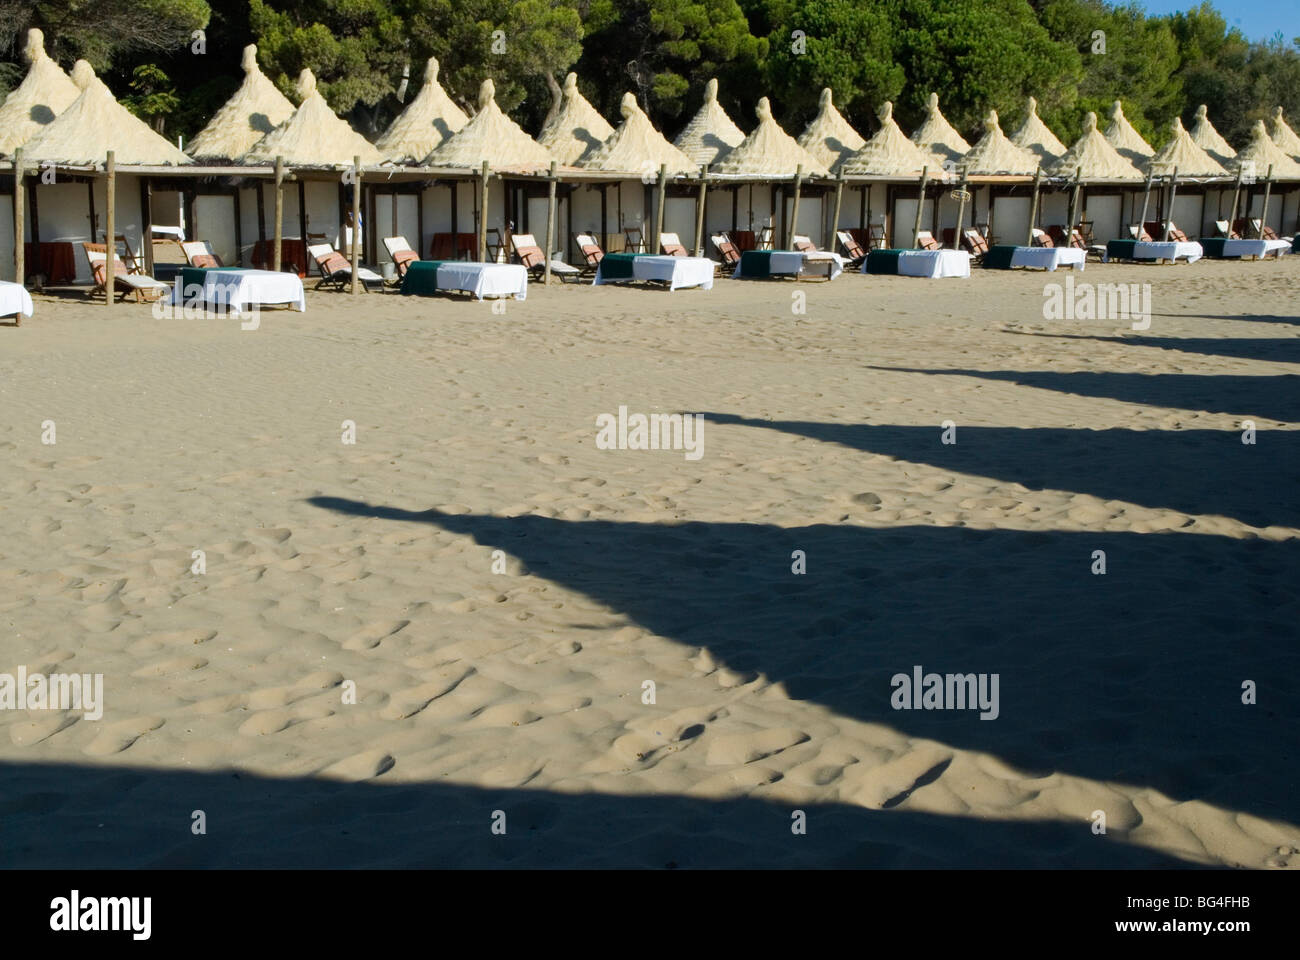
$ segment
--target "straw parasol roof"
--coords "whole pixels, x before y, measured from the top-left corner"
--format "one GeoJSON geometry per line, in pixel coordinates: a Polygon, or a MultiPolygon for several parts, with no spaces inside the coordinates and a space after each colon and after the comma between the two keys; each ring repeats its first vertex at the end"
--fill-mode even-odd
{"type": "Polygon", "coordinates": [[[68,164],[103,164],[107,151],[113,151],[119,164],[191,164],[191,159],[116,101],[106,85],[98,79],[87,61],[78,60],[73,68],[72,79],[82,91],[76,100],[24,146],[24,153],[34,161],[49,161],[68,164]]]}
{"type": "Polygon", "coordinates": [[[1193,141],[1226,168],[1231,160],[1236,156],[1236,152],[1218,132],[1208,118],[1206,105],[1202,104],[1197,108],[1194,125],[1190,133],[1193,141]]]}
{"type": "Polygon", "coordinates": [[[578,90],[576,73],[570,72],[566,77],[561,96],[559,109],[541,131],[537,139],[562,164],[570,166],[576,163],[586,154],[595,150],[614,132],[613,128],[578,90]]]}
{"type": "Polygon", "coordinates": [[[1147,170],[1157,175],[1171,174],[1175,169],[1181,175],[1195,177],[1226,176],[1227,172],[1222,165],[1203,149],[1197,145],[1183,126],[1180,118],[1175,117],[1170,126],[1172,136],[1169,142],[1156,153],[1147,164],[1147,170]]]}
{"type": "Polygon", "coordinates": [[[712,165],[745,140],[745,134],[729,117],[717,101],[718,82],[715,77],[707,82],[703,105],[675,140],[675,146],[697,165],[712,165]]]}
{"type": "Polygon", "coordinates": [[[984,121],[985,134],[965,156],[962,162],[969,174],[985,175],[1008,174],[1032,174],[1037,170],[1041,162],[1037,154],[1021,149],[1005,136],[1000,127],[997,111],[990,109],[984,121]]]}
{"type": "Polygon", "coordinates": [[[1090,112],[1086,115],[1081,137],[1048,171],[1055,176],[1073,177],[1077,174],[1082,180],[1142,180],[1141,172],[1115,149],[1104,135],[1098,131],[1096,113],[1090,112]]]}
{"type": "Polygon", "coordinates": [[[454,134],[464,127],[468,120],[467,116],[449,97],[438,81],[439,65],[437,59],[430,57],[427,62],[423,85],[417,94],[374,145],[386,161],[397,163],[418,163],[454,134]]]}
{"type": "Polygon", "coordinates": [[[824,88],[821,93],[819,112],[812,122],[808,124],[798,141],[810,154],[834,172],[840,165],[864,146],[866,141],[846,121],[833,104],[831,88],[824,88]]]}
{"type": "Polygon", "coordinates": [[[28,33],[23,55],[30,65],[26,76],[21,84],[11,92],[0,107],[0,155],[8,155],[40,132],[77,99],[82,91],[44,51],[42,30],[32,28],[28,33]]]}
{"type": "Polygon", "coordinates": [[[245,77],[241,85],[227,103],[220,108],[205,127],[188,146],[190,155],[201,160],[219,160],[232,161],[244,156],[267,134],[293,114],[295,107],[263,73],[257,64],[257,46],[249,45],[244,48],[242,62],[245,77]]]}
{"type": "Polygon", "coordinates": [[[1288,126],[1283,117],[1283,108],[1279,105],[1274,113],[1272,136],[1274,143],[1285,153],[1300,161],[1300,137],[1288,126]]]}
{"type": "Polygon", "coordinates": [[[826,166],[786,133],[773,118],[769,99],[763,96],[757,105],[756,113],[759,123],[743,142],[724,157],[713,169],[720,175],[770,177],[781,178],[794,176],[801,165],[805,176],[826,176],[829,172],[826,166]]]}
{"type": "Polygon", "coordinates": [[[1026,119],[1019,129],[1009,139],[1016,146],[1037,156],[1042,163],[1049,164],[1064,154],[1067,148],[1037,115],[1037,99],[1031,96],[1028,100],[1026,119]]]}
{"type": "Polygon", "coordinates": [[[495,84],[489,77],[481,83],[479,95],[479,110],[460,130],[434,150],[424,161],[425,165],[455,167],[477,167],[487,160],[494,168],[524,172],[546,169],[554,158],[548,150],[531,138],[501,110],[495,100],[495,84]]]}
{"type": "Polygon", "coordinates": [[[317,88],[316,78],[308,68],[300,73],[297,89],[302,99],[296,111],[285,121],[259,141],[243,158],[244,162],[259,163],[273,162],[278,155],[288,164],[319,166],[349,166],[358,155],[363,164],[378,164],[381,159],[379,151],[345,121],[334,114],[317,88]]]}
{"type": "Polygon", "coordinates": [[[587,155],[579,165],[589,169],[633,173],[642,177],[657,173],[661,165],[666,165],[669,174],[688,173],[696,170],[692,160],[660,134],[637,104],[634,95],[629,92],[622,97],[620,111],[624,119],[617,129],[597,148],[587,155]]]}
{"type": "Polygon", "coordinates": [[[1274,178],[1300,179],[1300,164],[1285,152],[1269,137],[1263,120],[1258,120],[1252,130],[1252,138],[1250,143],[1240,151],[1232,165],[1234,170],[1239,166],[1247,173],[1252,172],[1249,165],[1253,163],[1253,175],[1259,178],[1267,177],[1270,164],[1274,178]]]}
{"type": "Polygon", "coordinates": [[[1135,130],[1124,114],[1121,101],[1117,99],[1113,102],[1111,110],[1111,124],[1105,134],[1106,140],[1124,157],[1134,165],[1140,167],[1145,159],[1154,155],[1155,151],[1135,130]]]}
{"type": "Polygon", "coordinates": [[[927,117],[920,127],[914,130],[910,139],[915,145],[939,158],[941,162],[945,160],[957,161],[971,150],[971,147],[946,120],[940,112],[937,94],[931,93],[928,100],[927,117]]]}
{"type": "Polygon", "coordinates": [[[892,117],[892,102],[886,101],[877,114],[882,126],[859,151],[843,162],[840,169],[842,173],[856,175],[895,176],[911,176],[919,173],[927,166],[936,171],[942,169],[942,160],[922,150],[906,137],[892,117]]]}

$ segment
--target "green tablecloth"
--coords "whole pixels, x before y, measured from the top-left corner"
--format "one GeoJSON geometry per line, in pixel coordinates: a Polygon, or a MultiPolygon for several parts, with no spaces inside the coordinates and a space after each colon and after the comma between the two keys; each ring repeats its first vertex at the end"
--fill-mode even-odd
{"type": "Polygon", "coordinates": [[[1107,260],[1120,259],[1126,259],[1130,260],[1135,259],[1134,254],[1137,241],[1129,239],[1114,239],[1107,242],[1107,260]]]}
{"type": "Polygon", "coordinates": [[[401,295],[429,295],[438,292],[437,277],[437,270],[443,263],[452,261],[430,260],[412,261],[408,266],[402,280],[400,291],[401,295]]]}
{"type": "Polygon", "coordinates": [[[1017,245],[994,245],[983,256],[982,264],[983,268],[1002,269],[1012,269],[1012,259],[1017,249],[1017,245]]]}
{"type": "Polygon", "coordinates": [[[767,250],[747,250],[742,253],[740,264],[740,278],[759,278],[771,276],[770,262],[773,251],[767,250]]]}
{"type": "Polygon", "coordinates": [[[1300,234],[1299,232],[1295,238],[1294,238],[1292,246],[1292,253],[1300,253],[1300,234]]]}
{"type": "Polygon", "coordinates": [[[607,254],[600,260],[600,271],[602,280],[630,280],[634,279],[633,261],[638,257],[646,254],[621,252],[607,254]]]}
{"type": "Polygon", "coordinates": [[[869,274],[897,275],[899,258],[903,249],[881,249],[871,251],[865,262],[865,272],[869,274]]]}
{"type": "Polygon", "coordinates": [[[193,267],[186,266],[180,269],[180,274],[182,295],[193,286],[196,285],[201,288],[204,282],[204,276],[209,268],[193,267]]]}
{"type": "Polygon", "coordinates": [[[1225,259],[1224,252],[1226,242],[1226,238],[1218,237],[1213,237],[1209,238],[1201,238],[1200,241],[1206,257],[1216,259],[1225,259]]]}

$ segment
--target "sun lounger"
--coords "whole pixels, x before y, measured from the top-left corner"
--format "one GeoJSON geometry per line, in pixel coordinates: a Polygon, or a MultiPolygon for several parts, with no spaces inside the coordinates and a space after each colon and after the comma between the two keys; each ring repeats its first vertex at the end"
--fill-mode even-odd
{"type": "Polygon", "coordinates": [[[707,290],[712,289],[715,273],[715,264],[709,258],[684,256],[620,253],[603,256],[593,281],[593,285],[630,282],[654,282],[666,284],[670,290],[697,286],[707,290]]]}
{"type": "Polygon", "coordinates": [[[585,260],[583,271],[586,274],[594,273],[605,254],[593,235],[587,234],[577,234],[576,239],[577,244],[585,260]]]}
{"type": "MultiPolygon", "coordinates": [[[[1149,221],[1144,223],[1144,230],[1150,238],[1163,240],[1165,233],[1165,225],[1159,221],[1149,221]]],[[[1168,241],[1187,242],[1189,237],[1170,221],[1168,241]]]]}
{"type": "Polygon", "coordinates": [[[183,253],[189,266],[197,268],[217,268],[225,266],[221,259],[215,252],[209,241],[188,241],[180,244],[183,253]]]}
{"type": "Polygon", "coordinates": [[[980,263],[989,252],[989,245],[987,239],[975,228],[965,228],[962,235],[962,246],[971,256],[973,261],[980,263]]]}
{"type": "Polygon", "coordinates": [[[718,252],[721,258],[722,267],[733,270],[740,263],[741,252],[726,232],[711,235],[711,243],[718,252]]]}
{"type": "Polygon", "coordinates": [[[396,267],[398,278],[404,276],[410,264],[421,259],[403,236],[388,237],[383,240],[385,248],[396,267]]]}
{"type": "Polygon", "coordinates": [[[660,234],[660,246],[663,254],[672,256],[683,257],[689,256],[689,252],[681,242],[676,233],[664,232],[660,234]]]}
{"type": "MultiPolygon", "coordinates": [[[[321,277],[314,289],[320,290],[323,286],[332,287],[341,291],[345,285],[351,285],[352,271],[349,261],[329,243],[310,244],[307,251],[316,263],[321,273],[321,277]]],[[[382,288],[384,281],[382,276],[361,265],[358,269],[357,277],[362,288],[368,291],[369,285],[377,285],[382,288]]]]}
{"type": "MultiPolygon", "coordinates": [[[[545,268],[545,255],[538,245],[534,236],[530,234],[513,234],[511,240],[515,254],[528,271],[538,276],[543,275],[545,268]]],[[[577,282],[583,272],[553,255],[550,264],[551,272],[565,282],[577,282]]]]}
{"type": "Polygon", "coordinates": [[[853,233],[847,230],[837,230],[836,235],[852,267],[857,268],[865,260],[867,253],[853,233]]]}
{"type": "MultiPolygon", "coordinates": [[[[133,295],[138,302],[153,301],[166,294],[171,289],[167,284],[140,273],[130,273],[126,264],[120,258],[114,257],[114,284],[117,291],[119,300],[123,300],[129,295],[133,295]]],[[[94,282],[92,293],[106,292],[107,284],[107,247],[103,244],[83,242],[82,246],[86,254],[94,282]]]]}
{"type": "Polygon", "coordinates": [[[918,232],[917,237],[917,249],[932,251],[936,251],[941,249],[939,242],[935,239],[930,231],[923,230],[918,232]]]}

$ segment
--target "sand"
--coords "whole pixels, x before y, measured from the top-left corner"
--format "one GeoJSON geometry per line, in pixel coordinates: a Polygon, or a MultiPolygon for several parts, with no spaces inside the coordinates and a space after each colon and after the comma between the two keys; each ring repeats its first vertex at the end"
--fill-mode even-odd
{"type": "Polygon", "coordinates": [[[1125,320],[1043,320],[1043,288],[1066,274],[991,272],[944,282],[846,275],[830,283],[720,281],[712,292],[537,285],[501,313],[464,299],[311,293],[307,312],[265,311],[255,332],[227,318],[156,320],[148,308],[38,295],[35,317],[0,331],[0,671],[102,673],[105,711],[0,710],[0,866],[798,866],[1221,866],[1300,869],[1297,625],[1300,613],[1300,323],[1293,307],[1300,257],[1276,262],[1089,266],[1077,281],[1152,283],[1151,329],[1137,334],[1125,320]],[[596,416],[628,411],[704,413],[703,454],[596,449],[596,416]],[[972,710],[894,710],[892,678],[915,668],[999,676],[997,719],[972,710]]]}

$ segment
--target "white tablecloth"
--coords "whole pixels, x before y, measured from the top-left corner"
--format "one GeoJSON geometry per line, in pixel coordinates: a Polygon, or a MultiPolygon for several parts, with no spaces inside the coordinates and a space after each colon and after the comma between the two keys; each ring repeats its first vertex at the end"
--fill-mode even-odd
{"type": "Polygon", "coordinates": [[[19,316],[33,316],[33,304],[29,294],[23,285],[16,283],[0,281],[0,317],[19,316]]]}
{"type": "Polygon", "coordinates": [[[1139,242],[1135,244],[1133,258],[1138,259],[1165,259],[1173,261],[1179,258],[1185,258],[1190,263],[1194,263],[1204,255],[1203,247],[1198,243],[1193,241],[1171,241],[1169,242],[1139,242]]]}
{"type": "Polygon", "coordinates": [[[844,271],[846,261],[840,255],[830,251],[803,252],[803,273],[818,273],[825,272],[828,279],[833,279],[844,271]]]}
{"type": "MultiPolygon", "coordinates": [[[[306,301],[302,280],[294,274],[267,270],[221,269],[208,269],[203,274],[202,300],[205,304],[223,306],[237,312],[252,306],[290,304],[300,311],[305,311],[306,301]]],[[[190,291],[181,290],[173,287],[172,302],[176,303],[179,295],[181,305],[191,300],[190,291]]]]}
{"type": "MultiPolygon", "coordinates": [[[[772,276],[780,275],[823,274],[832,279],[842,273],[846,262],[840,255],[827,251],[802,252],[798,251],[772,251],[769,263],[769,271],[772,276]]],[[[738,262],[732,276],[734,280],[741,277],[741,267],[738,262]]]]}
{"type": "Polygon", "coordinates": [[[1291,243],[1281,239],[1274,240],[1262,239],[1229,239],[1224,242],[1223,257],[1262,257],[1270,253],[1284,254],[1289,252],[1291,248],[1291,243]]]}
{"type": "Polygon", "coordinates": [[[1086,264],[1086,251],[1078,248],[1064,247],[1043,247],[1017,246],[1012,254],[1011,267],[1031,267],[1055,271],[1060,265],[1067,265],[1082,271],[1086,264]]]}
{"type": "MultiPolygon", "coordinates": [[[[970,254],[965,251],[942,249],[940,250],[906,250],[899,253],[898,268],[898,275],[931,278],[958,277],[970,277],[970,254]]],[[[866,273],[864,261],[862,272],[866,273]]]]}
{"type": "Polygon", "coordinates": [[[468,292],[481,301],[486,297],[501,297],[512,296],[521,301],[526,299],[528,276],[527,268],[521,264],[503,264],[468,261],[442,262],[437,269],[437,285],[439,290],[455,290],[468,292]]]}
{"type": "Polygon", "coordinates": [[[168,226],[153,224],[150,229],[155,236],[162,236],[172,238],[179,242],[184,242],[186,238],[184,229],[178,226],[168,226]]]}
{"type": "Polygon", "coordinates": [[[603,271],[598,267],[593,285],[621,282],[633,282],[660,281],[668,283],[671,290],[688,287],[698,286],[706,290],[712,289],[714,278],[715,264],[707,257],[680,257],[665,255],[639,255],[632,260],[633,278],[608,279],[603,276],[603,271]]]}

